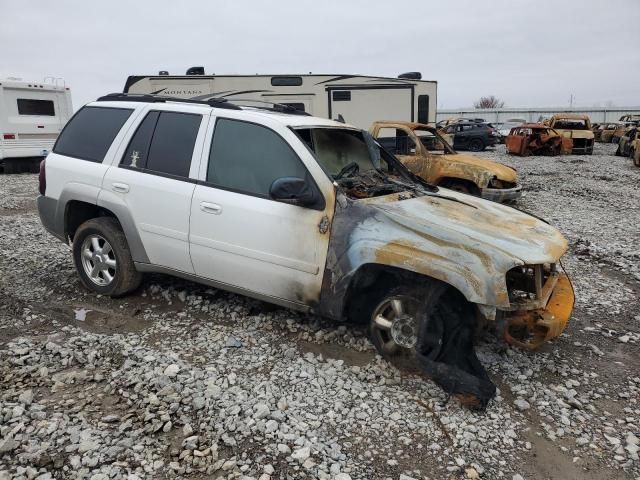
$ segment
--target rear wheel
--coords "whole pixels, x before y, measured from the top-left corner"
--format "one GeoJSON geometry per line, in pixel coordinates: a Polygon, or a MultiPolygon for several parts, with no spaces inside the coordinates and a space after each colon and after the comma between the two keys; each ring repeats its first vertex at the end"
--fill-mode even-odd
{"type": "Polygon", "coordinates": [[[111,296],[119,296],[135,290],[140,284],[142,276],[135,268],[124,233],[115,218],[105,217],[88,220],[79,227],[74,236],[73,243],[73,256],[75,265],[82,282],[87,288],[101,294],[111,296]]]}
{"type": "Polygon", "coordinates": [[[484,150],[485,146],[484,142],[480,139],[476,138],[470,140],[469,145],[469,150],[474,152],[478,152],[484,150]]]}

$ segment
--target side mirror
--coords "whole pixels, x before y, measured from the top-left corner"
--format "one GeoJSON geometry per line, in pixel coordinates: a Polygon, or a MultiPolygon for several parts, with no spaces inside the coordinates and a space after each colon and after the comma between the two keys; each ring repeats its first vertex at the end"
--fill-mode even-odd
{"type": "Polygon", "coordinates": [[[272,199],[299,206],[307,207],[315,204],[317,199],[315,191],[312,185],[304,179],[297,177],[282,177],[273,181],[269,192],[272,199]]]}

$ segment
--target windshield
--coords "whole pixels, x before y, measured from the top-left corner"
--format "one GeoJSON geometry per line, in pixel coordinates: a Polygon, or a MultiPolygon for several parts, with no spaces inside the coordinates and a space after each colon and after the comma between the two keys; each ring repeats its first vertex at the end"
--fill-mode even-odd
{"type": "Polygon", "coordinates": [[[431,186],[412,174],[391,154],[382,147],[368,132],[344,128],[326,127],[298,128],[296,132],[309,148],[322,168],[349,197],[357,199],[373,197],[395,193],[405,192],[406,198],[424,194],[426,190],[437,191],[437,187],[431,186]]]}
{"type": "Polygon", "coordinates": [[[559,118],[555,120],[553,127],[559,129],[582,130],[586,130],[590,128],[588,128],[586,120],[582,119],[571,119],[559,118]]]}
{"type": "Polygon", "coordinates": [[[349,129],[327,128],[298,129],[299,134],[315,154],[318,161],[324,169],[334,179],[339,178],[345,175],[345,169],[349,167],[357,173],[376,169],[378,158],[374,157],[366,141],[362,132],[349,129]]]}

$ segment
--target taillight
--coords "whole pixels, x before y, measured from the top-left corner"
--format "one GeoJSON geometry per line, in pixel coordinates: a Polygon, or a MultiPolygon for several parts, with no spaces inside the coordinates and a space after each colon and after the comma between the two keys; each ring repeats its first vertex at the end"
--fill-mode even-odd
{"type": "Polygon", "coordinates": [[[6,140],[14,140],[16,138],[15,134],[3,134],[3,138],[6,140]]]}
{"type": "Polygon", "coordinates": [[[45,195],[46,187],[46,170],[45,168],[46,158],[40,162],[39,177],[39,192],[41,195],[45,195]]]}

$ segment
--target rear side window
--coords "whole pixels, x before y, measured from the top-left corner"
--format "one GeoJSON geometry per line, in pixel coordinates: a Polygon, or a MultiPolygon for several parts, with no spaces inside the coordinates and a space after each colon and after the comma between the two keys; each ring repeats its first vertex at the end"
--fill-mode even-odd
{"type": "Polygon", "coordinates": [[[170,112],[161,112],[157,121],[147,160],[146,168],[152,171],[184,177],[188,177],[194,147],[201,121],[202,115],[170,112]]]}
{"type": "Polygon", "coordinates": [[[17,99],[17,106],[19,115],[48,116],[55,116],[54,102],[50,100],[28,99],[17,99]]]}
{"type": "Polygon", "coordinates": [[[175,176],[188,177],[195,143],[202,117],[196,114],[152,111],[148,113],[133,136],[121,161],[121,165],[175,176]]]}
{"type": "Polygon", "coordinates": [[[54,146],[53,151],[58,154],[95,162],[102,162],[113,140],[133,111],[132,109],[128,109],[97,107],[85,107],[76,113],[63,130],[54,146]]]}
{"type": "Polygon", "coordinates": [[[223,188],[269,198],[270,187],[274,180],[283,177],[291,177],[306,178],[306,169],[296,154],[284,139],[268,128],[255,124],[227,119],[217,119],[212,142],[207,175],[207,182],[223,188]]]}

